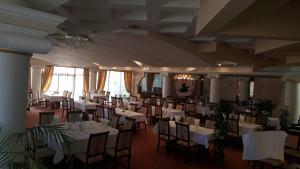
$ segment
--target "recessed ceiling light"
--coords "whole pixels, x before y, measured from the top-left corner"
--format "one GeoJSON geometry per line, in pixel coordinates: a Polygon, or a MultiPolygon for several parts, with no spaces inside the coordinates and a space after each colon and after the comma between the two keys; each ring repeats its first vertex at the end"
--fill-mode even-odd
{"type": "Polygon", "coordinates": [[[99,66],[101,65],[95,62],[93,62],[94,65],[99,66]]]}
{"type": "Polygon", "coordinates": [[[112,67],[113,70],[116,70],[118,68],[116,67],[112,67]]]}
{"type": "Polygon", "coordinates": [[[132,60],[134,63],[141,67],[143,66],[143,63],[135,60],[132,60]]]}
{"type": "Polygon", "coordinates": [[[197,69],[194,67],[189,67],[185,69],[187,70],[185,71],[195,71],[197,69]]]}
{"type": "Polygon", "coordinates": [[[220,63],[216,65],[219,66],[219,67],[223,65],[220,63]]]}

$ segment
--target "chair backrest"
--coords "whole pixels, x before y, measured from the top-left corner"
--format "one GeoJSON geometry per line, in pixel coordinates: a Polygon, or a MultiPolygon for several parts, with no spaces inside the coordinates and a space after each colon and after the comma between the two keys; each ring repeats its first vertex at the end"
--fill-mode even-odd
{"type": "Polygon", "coordinates": [[[136,102],[137,101],[137,97],[135,96],[130,96],[130,101],[132,101],[136,102]]]}
{"type": "Polygon", "coordinates": [[[62,97],[62,106],[64,107],[68,107],[68,99],[66,97],[62,97]]]}
{"type": "Polygon", "coordinates": [[[189,113],[195,113],[195,104],[193,103],[187,103],[186,106],[186,112],[189,113]]]}
{"type": "Polygon", "coordinates": [[[165,98],[161,98],[160,101],[160,106],[165,107],[167,107],[168,106],[167,101],[167,99],[165,98]]]}
{"type": "Polygon", "coordinates": [[[103,98],[98,98],[98,103],[100,106],[104,106],[104,103],[105,99],[103,98]]]}
{"type": "Polygon", "coordinates": [[[131,103],[129,107],[129,110],[135,112],[136,112],[137,104],[135,104],[131,103]]]}
{"type": "Polygon", "coordinates": [[[99,103],[99,97],[95,96],[93,98],[93,102],[95,103],[99,103]]]}
{"type": "Polygon", "coordinates": [[[103,118],[105,118],[104,107],[102,106],[96,106],[96,119],[103,118]]]}
{"type": "MultiPolygon", "coordinates": [[[[116,152],[120,151],[128,150],[130,154],[131,150],[131,145],[134,132],[134,130],[132,129],[127,129],[125,130],[119,130],[118,136],[117,137],[116,148],[116,152]]],[[[114,153],[116,154],[118,153],[114,153]]]]}
{"type": "Polygon", "coordinates": [[[188,142],[190,142],[190,138],[189,125],[178,122],[174,122],[176,123],[176,139],[179,140],[186,142],[190,143],[188,142]]]}
{"type": "Polygon", "coordinates": [[[40,95],[39,91],[36,91],[36,99],[39,100],[40,99],[40,95]]]}
{"type": "Polygon", "coordinates": [[[214,120],[207,119],[205,122],[205,128],[214,129],[215,129],[215,124],[214,120]]]}
{"type": "Polygon", "coordinates": [[[155,116],[160,118],[161,120],[162,118],[162,107],[160,106],[155,106],[155,116]]]}
{"type": "Polygon", "coordinates": [[[114,128],[118,128],[119,120],[121,116],[116,114],[114,114],[114,116],[113,114],[110,122],[110,126],[114,128]]]}
{"type": "Polygon", "coordinates": [[[107,119],[111,121],[114,114],[116,114],[115,109],[113,108],[107,108],[107,119]]]}
{"type": "Polygon", "coordinates": [[[108,90],[106,93],[107,98],[108,97],[110,96],[110,92],[108,90]]]}
{"type": "Polygon", "coordinates": [[[100,93],[101,95],[105,95],[106,93],[106,91],[101,91],[100,93]]]}
{"type": "Polygon", "coordinates": [[[230,119],[239,119],[239,113],[232,112],[234,113],[230,113],[229,116],[230,119]]]}
{"type": "Polygon", "coordinates": [[[62,97],[63,95],[63,97],[67,97],[68,91],[64,90],[63,93],[62,97]]]}
{"type": "Polygon", "coordinates": [[[117,105],[117,98],[115,97],[111,97],[111,103],[112,107],[116,107],[117,105]]]}
{"type": "Polygon", "coordinates": [[[174,103],[174,99],[170,96],[167,96],[167,103],[174,103]]]}
{"type": "Polygon", "coordinates": [[[149,100],[149,104],[152,105],[156,105],[156,97],[150,97],[149,100]]]}
{"type": "Polygon", "coordinates": [[[145,114],[147,114],[148,110],[148,107],[146,106],[141,106],[140,113],[145,114]]]}
{"type": "Polygon", "coordinates": [[[75,108],[74,98],[73,100],[73,98],[69,98],[68,101],[70,105],[70,108],[71,110],[75,108]]]}
{"type": "Polygon", "coordinates": [[[82,120],[81,117],[82,119],[81,115],[81,111],[68,111],[67,114],[67,121],[70,122],[77,122],[82,120]]]}
{"type": "Polygon", "coordinates": [[[236,119],[229,118],[227,124],[228,122],[228,132],[235,133],[237,137],[238,135],[239,137],[239,121],[240,120],[236,119]]]}
{"type": "Polygon", "coordinates": [[[183,110],[184,107],[183,104],[177,104],[176,107],[177,110],[183,110]]]}
{"type": "Polygon", "coordinates": [[[163,135],[168,137],[168,141],[170,138],[170,131],[169,120],[165,119],[159,119],[158,122],[158,135],[163,135]]]}
{"type": "Polygon", "coordinates": [[[123,129],[133,129],[135,124],[135,122],[136,120],[132,118],[126,117],[124,122],[124,126],[123,129]]]}
{"type": "Polygon", "coordinates": [[[54,121],[55,112],[39,112],[39,125],[49,125],[53,123],[54,121]]]}
{"type": "Polygon", "coordinates": [[[124,108],[123,98],[117,98],[117,101],[119,108],[124,108]]]}
{"type": "Polygon", "coordinates": [[[88,162],[89,160],[89,158],[94,157],[101,155],[103,155],[106,151],[106,145],[109,132],[102,132],[104,133],[91,134],[89,137],[87,152],[87,157],[86,161],[88,162]]]}
{"type": "Polygon", "coordinates": [[[256,124],[256,116],[248,115],[246,115],[245,120],[246,123],[249,123],[256,124]]]}
{"type": "Polygon", "coordinates": [[[186,119],[187,119],[187,124],[191,125],[195,125],[195,120],[196,118],[188,116],[186,119]]]}
{"type": "Polygon", "coordinates": [[[67,98],[71,98],[72,94],[72,92],[68,92],[67,94],[67,98]]]}

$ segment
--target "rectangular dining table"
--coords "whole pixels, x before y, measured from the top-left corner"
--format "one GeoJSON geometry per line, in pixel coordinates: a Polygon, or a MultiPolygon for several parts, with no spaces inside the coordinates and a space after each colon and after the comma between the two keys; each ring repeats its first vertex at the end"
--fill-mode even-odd
{"type": "MultiPolygon", "coordinates": [[[[185,114],[183,110],[174,109],[172,108],[168,108],[162,107],[162,117],[165,118],[169,118],[173,119],[176,116],[185,117],[185,114]]],[[[155,106],[152,106],[152,114],[155,115],[155,106]]]]}
{"type": "Polygon", "coordinates": [[[74,107],[81,110],[82,112],[86,112],[86,110],[96,110],[96,106],[100,104],[88,101],[81,100],[77,100],[75,101],[74,102],[74,107]]]}
{"type": "Polygon", "coordinates": [[[130,110],[126,110],[118,108],[115,109],[116,113],[116,114],[121,115],[120,121],[124,122],[125,118],[128,117],[136,120],[136,122],[143,122],[147,123],[147,119],[145,114],[131,111],[130,110]]]}

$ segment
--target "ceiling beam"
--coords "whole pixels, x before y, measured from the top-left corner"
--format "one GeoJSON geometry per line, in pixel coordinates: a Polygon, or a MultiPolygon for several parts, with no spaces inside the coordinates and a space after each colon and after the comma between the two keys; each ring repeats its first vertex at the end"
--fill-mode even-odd
{"type": "Polygon", "coordinates": [[[274,50],[280,48],[289,46],[294,44],[299,43],[299,41],[295,41],[279,40],[275,40],[261,39],[257,39],[255,45],[255,54],[258,54],[274,50]]]}
{"type": "Polygon", "coordinates": [[[235,17],[248,7],[253,3],[256,1],[254,0],[202,0],[201,2],[200,9],[198,10],[196,26],[196,35],[200,34],[201,35],[205,35],[212,34],[216,32],[224,26],[235,17]]]}

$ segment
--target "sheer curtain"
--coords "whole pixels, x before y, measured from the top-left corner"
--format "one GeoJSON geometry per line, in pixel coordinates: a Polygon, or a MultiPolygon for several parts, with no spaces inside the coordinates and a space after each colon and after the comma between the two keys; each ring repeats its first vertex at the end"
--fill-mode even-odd
{"type": "Polygon", "coordinates": [[[43,73],[42,82],[42,92],[45,93],[47,92],[49,88],[51,83],[54,70],[54,66],[50,65],[46,65],[43,73]]]}
{"type": "Polygon", "coordinates": [[[131,94],[132,80],[132,72],[124,72],[124,80],[126,91],[131,94]]]}

